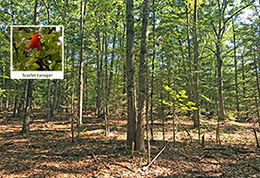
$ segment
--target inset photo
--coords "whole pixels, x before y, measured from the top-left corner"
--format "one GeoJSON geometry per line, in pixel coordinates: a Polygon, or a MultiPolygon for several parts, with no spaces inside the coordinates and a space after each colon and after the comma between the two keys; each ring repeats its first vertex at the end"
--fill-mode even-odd
{"type": "Polygon", "coordinates": [[[63,66],[64,42],[64,26],[24,26],[18,25],[20,26],[12,26],[11,29],[11,78],[14,79],[63,79],[63,74],[64,64],[63,66]]]}

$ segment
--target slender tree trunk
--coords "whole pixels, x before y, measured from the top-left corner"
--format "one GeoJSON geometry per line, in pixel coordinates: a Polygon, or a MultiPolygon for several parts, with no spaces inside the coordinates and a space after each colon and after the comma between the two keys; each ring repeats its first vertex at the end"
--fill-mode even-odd
{"type": "MultiPolygon", "coordinates": [[[[171,87],[171,79],[172,75],[171,77],[172,72],[172,68],[171,61],[173,61],[175,59],[174,56],[173,54],[171,58],[168,56],[166,56],[167,60],[167,65],[166,63],[167,68],[166,66],[168,72],[167,79],[167,86],[170,87],[171,87]]],[[[170,93],[171,92],[167,91],[167,101],[170,101],[171,99],[170,93]]],[[[167,109],[170,113],[170,107],[171,106],[167,105],[167,109]]],[[[164,118],[165,120],[165,117],[164,118]]]]}
{"type": "Polygon", "coordinates": [[[134,144],[136,141],[136,97],[135,76],[134,55],[134,17],[133,0],[127,0],[126,4],[126,8],[127,34],[126,55],[127,79],[127,118],[128,122],[127,127],[127,146],[131,146],[133,141],[134,144]]]}
{"type": "MultiPolygon", "coordinates": [[[[28,86],[27,91],[26,104],[24,117],[23,121],[23,125],[22,129],[20,133],[23,134],[24,134],[28,133],[30,129],[29,130],[30,119],[31,105],[33,93],[33,83],[34,83],[33,79],[28,79],[28,86]]],[[[35,0],[35,4],[34,15],[33,23],[34,25],[38,25],[39,23],[39,1],[37,0],[35,0]]]]}
{"type": "MultiPolygon", "coordinates": [[[[189,7],[186,3],[186,11],[187,27],[187,36],[188,50],[189,66],[189,73],[188,78],[189,76],[189,81],[188,83],[191,88],[192,85],[192,59],[191,47],[190,32],[191,31],[190,27],[191,29],[190,24],[189,11],[189,7]]],[[[189,98],[192,102],[193,101],[192,94],[193,96],[192,91],[191,89],[187,90],[189,91],[189,98]]],[[[195,124],[194,127],[196,127],[195,124]]]]}
{"type": "Polygon", "coordinates": [[[27,85],[27,80],[24,80],[24,82],[22,82],[23,88],[23,92],[20,98],[19,106],[18,109],[18,113],[16,114],[20,115],[23,111],[24,113],[25,103],[25,99],[27,94],[26,93],[27,89],[26,91],[27,85]]]}
{"type": "MultiPolygon", "coordinates": [[[[6,85],[6,81],[5,77],[2,77],[3,81],[3,86],[5,89],[6,85]]],[[[3,75],[5,75],[5,66],[3,66],[3,75]]],[[[4,106],[5,101],[5,98],[2,100],[1,100],[4,106]]],[[[5,109],[3,110],[6,110],[6,108],[4,108],[6,106],[2,107],[5,109]]]]}
{"type": "Polygon", "coordinates": [[[163,141],[165,141],[165,124],[164,126],[165,120],[164,108],[163,99],[163,82],[162,84],[163,79],[161,77],[161,86],[160,97],[161,111],[161,115],[160,115],[162,119],[162,127],[163,137],[163,141]]]}
{"type": "Polygon", "coordinates": [[[74,98],[75,88],[74,73],[75,72],[74,65],[75,52],[73,50],[72,55],[72,81],[71,86],[72,84],[71,89],[71,110],[72,114],[73,114],[75,110],[74,105],[74,98]]]}
{"type": "MultiPolygon", "coordinates": [[[[259,78],[258,73],[257,60],[255,52],[254,51],[254,65],[255,69],[256,81],[257,87],[258,97],[260,100],[260,93],[259,78]]],[[[257,114],[259,126],[260,126],[259,114],[257,98],[255,98],[256,108],[257,110],[257,114]]],[[[255,49],[253,50],[255,51],[255,49]]]]}
{"type": "Polygon", "coordinates": [[[164,65],[164,57],[162,56],[161,68],[161,72],[160,85],[161,88],[160,93],[160,98],[161,112],[160,116],[162,120],[161,119],[162,124],[163,140],[164,142],[165,140],[165,124],[164,126],[165,118],[164,110],[163,97],[163,89],[164,91],[163,84],[164,86],[163,81],[164,75],[163,77],[164,65]]]}
{"type": "MultiPolygon", "coordinates": [[[[51,111],[51,81],[49,78],[47,82],[48,83],[47,96],[47,110],[48,108],[47,113],[47,119],[49,120],[51,116],[52,112],[51,111]]],[[[50,8],[50,4],[49,0],[47,2],[47,7],[48,21],[48,25],[50,25],[51,21],[51,15],[50,8]]]]}
{"type": "Polygon", "coordinates": [[[216,136],[216,140],[217,144],[220,144],[219,126],[219,122],[224,119],[225,113],[224,106],[223,89],[223,83],[222,64],[222,60],[220,56],[220,48],[219,44],[216,44],[217,52],[217,57],[218,73],[218,93],[219,109],[219,113],[217,121],[217,127],[216,136]]]}
{"type": "Polygon", "coordinates": [[[137,125],[136,146],[137,150],[140,151],[144,151],[145,147],[144,142],[144,124],[146,109],[146,99],[147,91],[146,86],[147,78],[146,80],[147,74],[147,57],[148,51],[147,47],[148,43],[148,34],[149,20],[149,16],[150,0],[145,0],[143,6],[143,17],[142,26],[141,47],[140,59],[139,70],[139,85],[138,100],[139,98],[138,105],[138,110],[137,125]]]}
{"type": "Polygon", "coordinates": [[[83,94],[83,69],[84,63],[83,59],[84,53],[84,32],[85,34],[84,25],[84,19],[86,8],[86,0],[83,3],[83,0],[81,0],[81,27],[80,25],[81,33],[81,47],[80,51],[79,70],[79,91],[78,108],[78,119],[77,123],[78,131],[78,139],[80,139],[80,125],[82,122],[82,112],[83,94]]]}
{"type": "Polygon", "coordinates": [[[39,0],[35,0],[35,5],[34,14],[33,23],[34,25],[38,25],[39,23],[39,16],[40,12],[39,5],[39,0]]]}
{"type": "Polygon", "coordinates": [[[236,92],[236,104],[237,116],[237,118],[240,110],[239,104],[239,100],[238,85],[238,73],[237,64],[236,49],[237,48],[236,45],[236,37],[234,23],[233,19],[232,18],[233,33],[233,39],[234,51],[234,55],[235,71],[235,86],[236,90],[235,88],[236,92]]]}
{"type": "Polygon", "coordinates": [[[151,153],[150,142],[150,138],[149,134],[150,130],[149,115],[149,95],[150,97],[149,92],[149,82],[148,78],[149,78],[148,72],[146,72],[146,115],[145,113],[146,117],[146,128],[147,142],[147,146],[148,160],[148,164],[150,161],[151,153]]]}
{"type": "Polygon", "coordinates": [[[55,85],[54,96],[52,108],[52,117],[55,117],[57,113],[57,104],[58,98],[59,84],[59,80],[55,80],[55,85]]]}
{"type": "Polygon", "coordinates": [[[8,112],[9,110],[9,100],[10,98],[8,94],[6,97],[5,108],[8,112]]]}
{"type": "MultiPolygon", "coordinates": [[[[246,85],[245,76],[245,68],[244,64],[245,66],[244,56],[243,58],[244,52],[241,57],[241,66],[242,72],[241,70],[242,74],[242,84],[243,98],[245,104],[247,101],[246,98],[246,90],[245,83],[246,85]]],[[[248,105],[246,103],[245,105],[244,111],[246,111],[246,115],[248,115],[248,105]]]]}
{"type": "Polygon", "coordinates": [[[199,99],[198,95],[199,81],[199,60],[198,62],[199,54],[198,46],[197,33],[197,0],[194,0],[194,19],[193,24],[194,22],[193,34],[194,52],[194,87],[193,94],[195,106],[198,109],[194,110],[193,119],[194,123],[194,127],[195,125],[198,129],[198,133],[199,143],[200,141],[200,128],[199,111],[199,99]]]}
{"type": "Polygon", "coordinates": [[[29,133],[30,128],[29,127],[30,122],[31,120],[30,116],[31,108],[30,109],[31,105],[33,92],[33,80],[31,79],[29,79],[28,82],[27,94],[26,103],[25,112],[23,121],[23,125],[22,129],[20,133],[22,134],[26,134],[29,133]]]}
{"type": "MultiPolygon", "coordinates": [[[[96,53],[97,63],[96,62],[97,66],[97,90],[96,107],[97,109],[96,114],[97,114],[99,118],[100,116],[101,100],[100,94],[101,92],[101,74],[100,63],[99,65],[100,61],[99,57],[100,49],[100,45],[99,26],[97,26],[96,29],[96,37],[95,39],[97,44],[96,47],[96,51],[97,49],[96,53]]],[[[96,13],[97,15],[97,12],[96,13]]]]}
{"type": "Polygon", "coordinates": [[[85,114],[88,108],[89,95],[88,92],[88,75],[87,70],[88,72],[89,66],[87,62],[85,69],[85,74],[86,72],[84,79],[85,77],[85,85],[84,86],[85,90],[84,95],[85,93],[85,114]]]}
{"type": "Polygon", "coordinates": [[[10,1],[11,7],[11,13],[13,24],[16,24],[15,14],[14,13],[14,7],[13,0],[10,1]]]}
{"type": "MultiPolygon", "coordinates": [[[[260,117],[259,113],[258,100],[256,96],[255,98],[255,102],[257,115],[257,121],[260,128],[260,117]]],[[[259,97],[258,96],[258,98],[259,98],[259,97]]]]}
{"type": "Polygon", "coordinates": [[[155,22],[155,10],[156,12],[155,4],[155,0],[153,0],[153,17],[152,15],[153,23],[153,47],[152,64],[152,68],[151,85],[151,95],[150,93],[151,100],[150,113],[151,125],[150,129],[151,135],[151,140],[153,140],[153,104],[154,88],[154,72],[155,64],[154,66],[155,61],[156,51],[156,39],[155,22]]]}
{"type": "MultiPolygon", "coordinates": [[[[19,102],[18,98],[18,94],[15,95],[14,104],[13,113],[13,117],[15,117],[18,111],[18,102],[19,102]]],[[[17,80],[17,83],[15,85],[15,89],[17,92],[19,88],[19,84],[17,80]]]]}
{"type": "Polygon", "coordinates": [[[217,55],[218,71],[218,84],[219,100],[219,119],[222,120],[224,119],[225,115],[224,101],[223,92],[223,73],[222,69],[223,67],[222,62],[223,62],[220,55],[220,45],[218,44],[216,44],[217,51],[217,55]]]}
{"type": "Polygon", "coordinates": [[[107,10],[105,6],[105,15],[104,19],[105,17],[104,25],[106,28],[104,32],[105,51],[105,82],[104,99],[104,109],[105,125],[105,135],[108,135],[109,129],[108,112],[108,91],[109,93],[108,88],[108,54],[107,50],[108,46],[107,31],[107,27],[108,27],[106,22],[107,20],[107,12],[106,12],[107,10]]]}
{"type": "MultiPolygon", "coordinates": [[[[126,87],[127,83],[127,74],[125,73],[127,73],[126,69],[126,65],[124,63],[123,68],[123,92],[122,90],[123,96],[126,94],[127,86],[126,87]]],[[[123,101],[125,101],[125,97],[124,96],[123,101]]]]}
{"type": "Polygon", "coordinates": [[[47,119],[50,119],[51,115],[51,82],[49,78],[48,81],[46,82],[48,82],[47,97],[47,110],[48,108],[47,115],[47,119]]]}
{"type": "MultiPolygon", "coordinates": [[[[100,91],[100,111],[101,113],[102,105],[103,104],[105,103],[103,102],[102,104],[102,100],[101,99],[104,98],[104,83],[103,74],[104,76],[103,67],[103,62],[105,43],[104,32],[103,30],[103,35],[101,48],[101,52],[100,65],[100,83],[101,81],[100,87],[101,85],[100,91]]],[[[101,116],[100,114],[99,118],[101,116]]]]}

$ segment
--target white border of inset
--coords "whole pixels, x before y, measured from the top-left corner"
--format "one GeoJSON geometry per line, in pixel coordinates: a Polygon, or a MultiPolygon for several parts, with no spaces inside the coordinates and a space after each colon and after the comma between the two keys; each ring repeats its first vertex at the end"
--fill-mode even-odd
{"type": "Polygon", "coordinates": [[[11,40],[10,46],[11,50],[10,51],[11,55],[10,68],[11,75],[11,79],[64,79],[64,26],[62,25],[11,25],[11,29],[10,31],[11,35],[11,40]],[[13,37],[13,27],[58,27],[62,28],[62,71],[14,71],[12,70],[13,68],[12,64],[13,60],[13,37]]]}

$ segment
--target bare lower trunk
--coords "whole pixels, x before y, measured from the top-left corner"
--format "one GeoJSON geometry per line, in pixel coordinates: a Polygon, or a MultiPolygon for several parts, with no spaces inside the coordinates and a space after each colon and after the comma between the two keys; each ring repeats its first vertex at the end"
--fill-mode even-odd
{"type": "Polygon", "coordinates": [[[126,5],[126,11],[127,31],[127,36],[126,53],[127,81],[127,117],[128,121],[127,128],[127,146],[131,146],[133,141],[134,144],[136,141],[136,98],[135,77],[134,56],[134,17],[133,0],[127,0],[126,5]]]}

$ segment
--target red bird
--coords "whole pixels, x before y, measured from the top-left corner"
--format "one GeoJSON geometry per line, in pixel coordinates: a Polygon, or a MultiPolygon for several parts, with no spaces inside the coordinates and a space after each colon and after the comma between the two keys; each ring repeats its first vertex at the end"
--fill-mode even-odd
{"type": "Polygon", "coordinates": [[[26,47],[30,49],[25,49],[27,50],[37,48],[37,52],[38,51],[41,49],[41,45],[40,38],[42,38],[42,36],[38,33],[34,34],[30,39],[31,43],[26,46],[26,47]]]}

